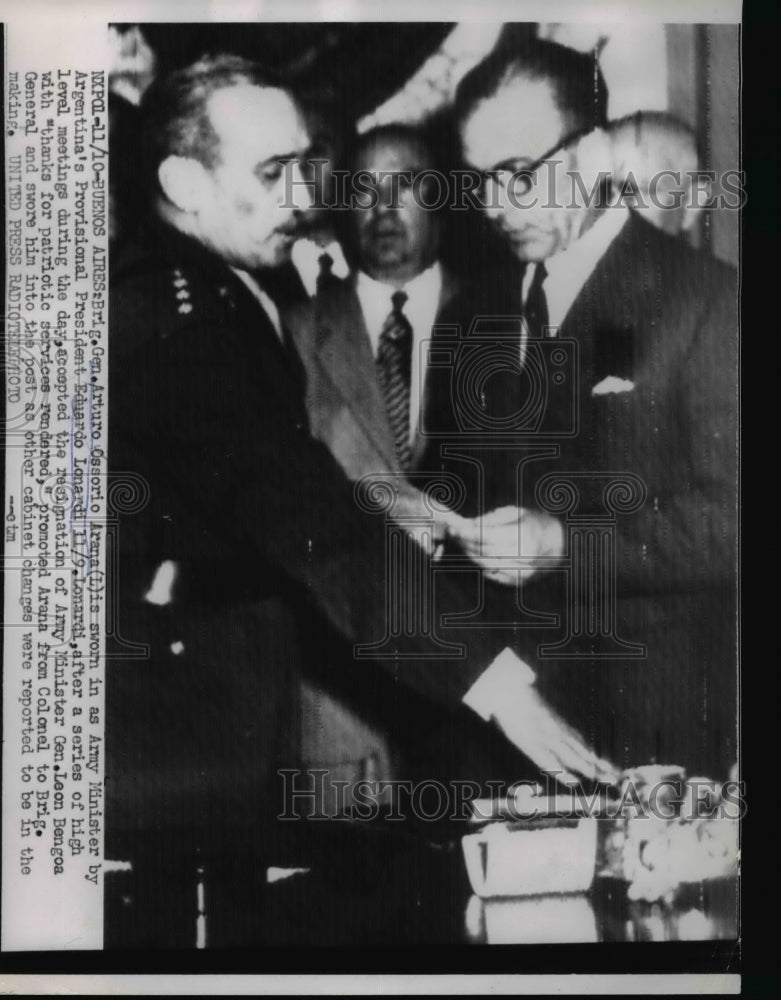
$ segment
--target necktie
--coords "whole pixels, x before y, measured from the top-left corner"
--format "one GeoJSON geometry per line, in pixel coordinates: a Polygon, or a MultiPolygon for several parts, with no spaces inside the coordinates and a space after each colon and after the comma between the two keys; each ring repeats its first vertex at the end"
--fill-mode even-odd
{"type": "Polygon", "coordinates": [[[543,283],[548,274],[543,262],[538,262],[535,266],[535,271],[527,295],[524,311],[524,315],[529,331],[530,338],[542,338],[545,328],[549,323],[549,316],[546,296],[543,287],[543,283]]]}
{"type": "Polygon", "coordinates": [[[316,286],[318,292],[329,283],[332,276],[333,258],[326,250],[318,256],[319,271],[317,277],[316,286]]]}
{"type": "Polygon", "coordinates": [[[379,380],[384,395],[390,426],[393,433],[398,461],[402,470],[407,469],[411,461],[410,436],[410,391],[412,348],[412,328],[402,310],[407,300],[407,294],[397,290],[391,297],[392,309],[384,324],[380,334],[377,358],[379,380]]]}

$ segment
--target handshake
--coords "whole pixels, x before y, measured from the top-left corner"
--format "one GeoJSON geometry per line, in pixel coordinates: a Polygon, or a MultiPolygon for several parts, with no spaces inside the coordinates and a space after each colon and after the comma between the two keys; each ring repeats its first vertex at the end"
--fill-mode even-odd
{"type": "MultiPolygon", "coordinates": [[[[564,530],[561,522],[547,513],[513,506],[501,507],[477,518],[465,518],[450,510],[439,508],[431,531],[431,507],[418,490],[409,486],[397,496],[394,513],[402,523],[427,520],[426,529],[411,532],[416,541],[436,560],[443,544],[451,541],[481,569],[486,578],[507,586],[521,586],[534,576],[556,567],[564,555],[564,530]]],[[[549,705],[534,684],[535,673],[511,648],[505,648],[477,680],[463,698],[463,702],[486,721],[492,721],[511,743],[520,750],[543,771],[553,775],[563,784],[577,784],[582,778],[611,785],[618,779],[618,771],[610,761],[599,758],[580,735],[549,705]]]]}
{"type": "Polygon", "coordinates": [[[560,562],[564,552],[564,530],[561,521],[544,512],[506,505],[477,518],[463,518],[456,514],[448,514],[445,519],[446,538],[454,542],[472,561],[481,566],[487,579],[509,586],[521,586],[534,576],[556,567],[560,562]]]}
{"type": "Polygon", "coordinates": [[[433,540],[427,532],[427,543],[421,538],[416,539],[427,546],[433,558],[437,559],[444,541],[451,542],[476,564],[481,567],[486,578],[506,586],[522,586],[535,576],[556,567],[561,561],[564,551],[564,527],[558,519],[544,512],[513,506],[504,506],[479,517],[465,518],[452,511],[442,511],[437,514],[433,540]]]}

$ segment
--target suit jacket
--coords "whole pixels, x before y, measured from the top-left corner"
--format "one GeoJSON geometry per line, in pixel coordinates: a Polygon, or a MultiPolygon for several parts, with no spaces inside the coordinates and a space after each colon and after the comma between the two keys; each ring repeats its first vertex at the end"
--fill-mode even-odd
{"type": "MultiPolygon", "coordinates": [[[[736,757],[737,471],[737,276],[733,270],[632,215],[599,262],[563,321],[558,340],[575,350],[570,408],[559,404],[540,414],[538,433],[556,443],[558,456],[528,463],[521,471],[520,492],[528,507],[546,507],[567,520],[570,547],[565,572],[539,578],[524,595],[530,607],[562,616],[553,641],[541,633],[539,652],[549,693],[575,708],[574,719],[612,759],[631,765],[648,760],[683,764],[700,773],[723,776],[736,757]],[[575,581],[586,560],[581,550],[588,524],[601,524],[611,539],[613,561],[600,585],[591,592],[575,581]],[[598,604],[603,617],[589,631],[583,624],[598,604]]],[[[556,370],[547,351],[545,378],[556,370]]]]}
{"type": "MultiPolygon", "coordinates": [[[[290,681],[311,656],[336,643],[342,651],[328,662],[347,666],[354,645],[387,641],[380,652],[353,667],[365,687],[383,673],[396,699],[405,688],[422,701],[456,713],[465,692],[507,641],[493,629],[439,630],[446,652],[421,628],[387,636],[388,606],[385,517],[356,507],[352,485],[326,448],[310,436],[298,357],[279,338],[255,298],[228,267],[188,239],[161,225],[118,263],[112,277],[111,454],[119,553],[112,594],[118,613],[112,626],[113,650],[108,682],[108,811],[113,827],[179,826],[205,838],[239,827],[256,839],[258,824],[277,814],[281,799],[268,800],[268,784],[285,761],[290,681]],[[170,604],[156,608],[143,599],[156,569],[166,559],[180,567],[170,604]],[[130,478],[136,494],[121,493],[122,478],[130,478]]],[[[435,589],[444,609],[460,601],[450,580],[441,580],[435,589]]],[[[398,548],[401,558],[421,562],[418,547],[403,539],[398,548]]]]}
{"type": "MultiPolygon", "coordinates": [[[[724,774],[736,755],[736,507],[737,285],[735,272],[631,215],[575,300],[556,339],[529,343],[524,365],[518,364],[521,271],[471,281],[442,302],[432,345],[452,363],[431,367],[412,479],[421,487],[428,473],[449,470],[464,480],[465,514],[511,503],[546,509],[565,520],[568,536],[565,566],[524,586],[509,612],[528,644],[545,693],[597,748],[620,764],[681,763],[698,772],[724,774]],[[583,582],[588,557],[581,548],[597,541],[605,548],[599,584],[589,589],[583,582]],[[483,482],[469,476],[468,454],[477,459],[483,482]]],[[[290,323],[308,372],[308,399],[314,433],[325,441],[352,477],[396,464],[358,301],[348,284],[320,299],[310,323],[290,323]]]]}

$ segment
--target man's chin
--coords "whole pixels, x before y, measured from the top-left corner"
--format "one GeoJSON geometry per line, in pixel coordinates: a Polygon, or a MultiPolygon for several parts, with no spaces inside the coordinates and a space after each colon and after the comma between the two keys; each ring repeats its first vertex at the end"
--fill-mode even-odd
{"type": "Polygon", "coordinates": [[[255,255],[253,265],[249,270],[262,270],[278,268],[288,263],[291,259],[292,255],[293,241],[284,241],[283,243],[277,242],[272,246],[264,249],[264,253],[259,253],[255,255]]]}
{"type": "Polygon", "coordinates": [[[550,257],[555,251],[555,242],[543,236],[529,235],[531,236],[519,236],[510,238],[511,246],[518,259],[524,262],[538,263],[550,257]]]}
{"type": "Polygon", "coordinates": [[[406,256],[401,248],[391,247],[386,249],[366,255],[366,260],[371,263],[376,270],[387,271],[402,266],[405,262],[406,256]]]}

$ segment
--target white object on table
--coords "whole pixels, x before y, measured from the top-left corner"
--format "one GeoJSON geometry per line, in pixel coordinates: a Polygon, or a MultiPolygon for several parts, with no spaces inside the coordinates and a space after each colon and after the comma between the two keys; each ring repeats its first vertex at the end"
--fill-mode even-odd
{"type": "Polygon", "coordinates": [[[503,823],[490,824],[480,832],[463,837],[462,842],[467,871],[473,891],[482,898],[572,893],[585,892],[592,883],[595,870],[597,838],[597,819],[587,818],[568,825],[512,828],[503,823]]]}

